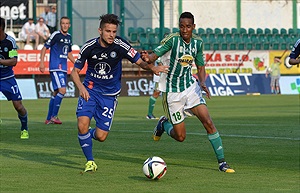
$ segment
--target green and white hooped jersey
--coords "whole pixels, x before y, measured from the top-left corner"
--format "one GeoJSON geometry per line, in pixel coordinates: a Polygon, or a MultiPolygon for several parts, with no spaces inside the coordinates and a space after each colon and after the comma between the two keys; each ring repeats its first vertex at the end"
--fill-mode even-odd
{"type": "Polygon", "coordinates": [[[201,38],[196,35],[192,36],[190,43],[187,44],[181,37],[179,33],[173,33],[164,38],[161,42],[161,45],[156,48],[154,52],[157,56],[161,57],[161,62],[165,65],[170,66],[168,74],[162,73],[160,80],[159,90],[163,92],[181,92],[185,90],[189,87],[196,81],[191,72],[192,64],[194,63],[198,66],[204,66],[203,51],[203,42],[201,38]]]}

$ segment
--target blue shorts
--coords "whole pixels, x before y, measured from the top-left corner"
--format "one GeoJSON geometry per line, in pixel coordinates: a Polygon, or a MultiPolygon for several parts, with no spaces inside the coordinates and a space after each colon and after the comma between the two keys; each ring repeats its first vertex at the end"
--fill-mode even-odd
{"type": "Polygon", "coordinates": [[[78,102],[77,109],[76,113],[77,117],[86,116],[90,118],[91,120],[93,116],[96,122],[96,126],[102,130],[106,131],[110,131],[114,115],[117,105],[117,96],[112,96],[102,95],[94,92],[94,91],[87,89],[89,91],[90,97],[87,103],[82,97],[79,97],[78,102]]]}
{"type": "Polygon", "coordinates": [[[15,101],[22,100],[22,96],[19,90],[19,88],[15,78],[13,76],[12,78],[4,79],[6,80],[1,80],[0,91],[4,94],[8,101],[13,100],[11,101],[15,101]]]}
{"type": "Polygon", "coordinates": [[[57,90],[58,88],[62,88],[66,87],[67,78],[67,74],[66,72],[56,71],[52,71],[54,72],[50,72],[51,79],[53,88],[53,90],[57,90]]]}

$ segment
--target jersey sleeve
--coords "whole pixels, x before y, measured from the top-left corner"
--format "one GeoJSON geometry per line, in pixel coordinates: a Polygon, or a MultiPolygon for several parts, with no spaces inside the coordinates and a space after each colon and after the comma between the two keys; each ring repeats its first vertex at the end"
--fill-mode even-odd
{"type": "Polygon", "coordinates": [[[58,36],[57,37],[57,32],[56,34],[52,34],[49,39],[45,42],[44,46],[48,49],[55,44],[56,40],[58,36]]]}
{"type": "Polygon", "coordinates": [[[197,45],[197,53],[195,59],[195,64],[198,66],[203,66],[205,65],[204,61],[203,52],[203,42],[202,40],[198,40],[197,45]]]}
{"type": "Polygon", "coordinates": [[[134,48],[130,48],[125,57],[131,62],[134,63],[140,58],[140,53],[135,50],[134,48]]]}
{"type": "Polygon", "coordinates": [[[10,36],[9,35],[8,39],[10,43],[8,50],[9,50],[8,53],[8,57],[11,58],[16,58],[18,57],[17,46],[15,39],[10,36]]]}
{"type": "Polygon", "coordinates": [[[300,54],[300,39],[298,39],[294,45],[291,52],[289,56],[290,58],[294,59],[298,58],[298,57],[300,54]]]}
{"type": "Polygon", "coordinates": [[[75,62],[74,67],[75,67],[81,70],[84,66],[85,65],[85,61],[86,61],[89,55],[90,50],[88,49],[87,44],[87,43],[84,45],[83,45],[79,52],[77,60],[75,62]]]}
{"type": "Polygon", "coordinates": [[[153,51],[156,55],[160,57],[162,56],[170,50],[172,49],[173,41],[172,34],[166,37],[161,41],[161,45],[160,45],[153,50],[153,51]]]}

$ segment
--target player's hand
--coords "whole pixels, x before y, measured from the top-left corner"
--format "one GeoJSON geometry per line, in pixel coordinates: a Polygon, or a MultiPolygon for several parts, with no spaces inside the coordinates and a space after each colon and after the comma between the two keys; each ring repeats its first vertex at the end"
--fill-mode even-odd
{"type": "Polygon", "coordinates": [[[143,61],[148,62],[149,62],[150,58],[149,60],[149,55],[147,51],[143,50],[141,53],[141,57],[143,61]]]}
{"type": "Polygon", "coordinates": [[[81,86],[83,87],[79,88],[79,95],[86,101],[88,101],[90,97],[89,93],[83,85],[81,86]]]}
{"type": "Polygon", "coordinates": [[[151,69],[155,75],[159,75],[161,71],[163,73],[168,73],[169,69],[169,66],[153,66],[151,69]]]}
{"type": "Polygon", "coordinates": [[[44,73],[45,71],[45,67],[43,63],[40,63],[40,64],[39,68],[40,72],[44,73]]]}
{"type": "Polygon", "coordinates": [[[206,83],[201,83],[200,85],[203,91],[205,91],[206,95],[206,96],[209,100],[211,97],[210,93],[206,85],[204,84],[206,83]]]}

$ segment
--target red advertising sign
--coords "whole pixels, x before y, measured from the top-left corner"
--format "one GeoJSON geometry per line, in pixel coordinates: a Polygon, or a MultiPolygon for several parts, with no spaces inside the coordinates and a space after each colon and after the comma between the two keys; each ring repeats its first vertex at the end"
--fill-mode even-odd
{"type": "MultiPolygon", "coordinates": [[[[50,54],[50,50],[47,50],[46,53],[44,62],[45,66],[45,73],[41,73],[39,69],[40,57],[40,50],[18,50],[18,61],[17,65],[13,68],[15,75],[23,75],[42,74],[49,74],[49,64],[50,54]]],[[[68,60],[68,75],[71,72],[74,66],[72,62],[68,60]]],[[[76,60],[78,56],[79,51],[75,50],[71,52],[76,60]]],[[[85,67],[81,70],[80,74],[85,74],[86,70],[86,64],[85,67]]]]}

